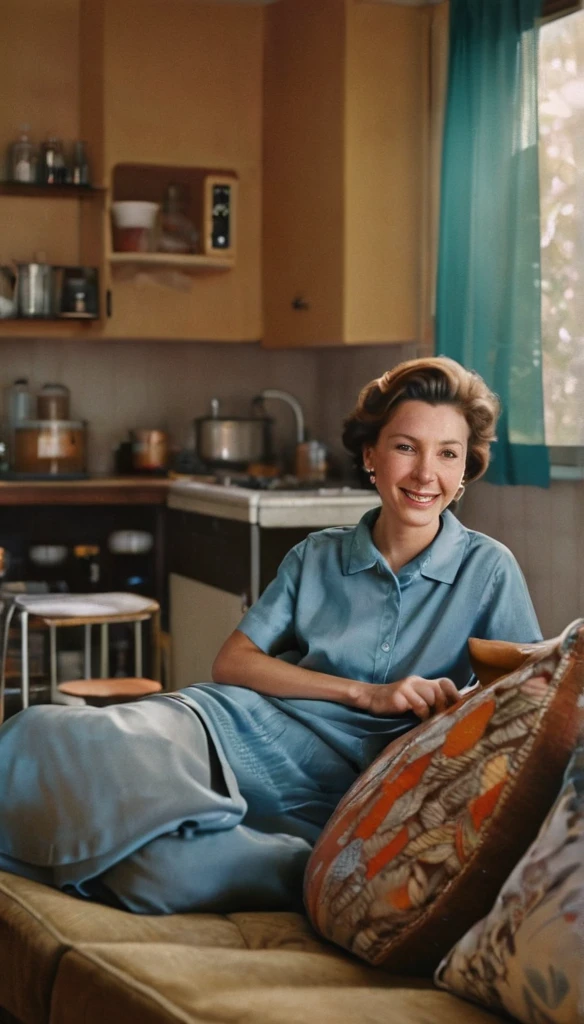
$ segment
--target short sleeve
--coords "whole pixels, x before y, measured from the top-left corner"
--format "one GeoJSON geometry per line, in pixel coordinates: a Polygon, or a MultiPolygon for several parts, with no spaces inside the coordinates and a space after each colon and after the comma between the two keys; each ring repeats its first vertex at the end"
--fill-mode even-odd
{"type": "Polygon", "coordinates": [[[237,628],[263,651],[269,654],[278,654],[296,646],[294,625],[297,595],[302,571],[304,549],[306,541],[302,541],[288,552],[281,563],[276,576],[246,614],[237,628]]]}
{"type": "Polygon", "coordinates": [[[479,621],[480,629],[477,633],[481,638],[524,643],[536,642],[543,638],[523,573],[509,549],[503,549],[499,562],[493,574],[492,585],[488,589],[479,621]]]}

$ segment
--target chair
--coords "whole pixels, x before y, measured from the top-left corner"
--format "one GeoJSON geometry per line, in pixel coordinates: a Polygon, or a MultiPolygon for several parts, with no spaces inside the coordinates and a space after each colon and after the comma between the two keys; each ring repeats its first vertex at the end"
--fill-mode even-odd
{"type": "Polygon", "coordinates": [[[48,627],[50,660],[50,698],[53,703],[70,703],[69,697],[80,698],[92,703],[106,703],[132,699],[161,690],[160,677],[160,609],[157,601],[134,594],[113,592],[90,594],[67,594],[19,595],[15,597],[5,613],[3,637],[2,678],[0,685],[0,711],[3,692],[5,657],[8,633],[12,619],[20,625],[21,637],[21,694],[23,709],[29,706],[29,682],[28,633],[30,619],[35,619],[48,627]],[[57,629],[84,626],[84,679],[59,684],[57,678],[57,629]],[[134,676],[130,679],[109,679],[109,625],[131,622],[134,626],[134,676]],[[142,623],[151,621],[152,665],[153,679],[144,679],[143,673],[142,623]],[[100,626],[100,679],[93,679],[91,673],[91,630],[94,625],[100,626]]]}

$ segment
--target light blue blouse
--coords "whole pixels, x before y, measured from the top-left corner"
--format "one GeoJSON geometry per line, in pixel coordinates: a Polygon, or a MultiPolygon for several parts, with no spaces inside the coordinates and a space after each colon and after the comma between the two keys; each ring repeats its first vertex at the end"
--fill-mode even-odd
{"type": "MultiPolygon", "coordinates": [[[[380,509],[368,510],[356,527],[327,529],[311,534],[286,555],[275,578],[237,627],[265,652],[306,668],[375,684],[391,683],[413,673],[428,678],[447,676],[461,689],[472,677],[467,644],[469,636],[531,643],[542,637],[522,572],[510,551],[498,541],[464,527],[450,511],[443,512],[440,531],[432,544],[395,574],[372,541],[372,529],[380,509]]],[[[246,689],[203,684],[186,690],[209,717],[221,737],[228,737],[226,752],[238,776],[238,748],[232,720],[241,714],[236,705],[245,706],[247,745],[254,742],[249,733],[249,722],[260,731],[262,721],[267,715],[274,730],[274,708],[301,723],[361,771],[392,738],[420,721],[412,714],[380,718],[335,702],[267,697],[246,689]]]]}

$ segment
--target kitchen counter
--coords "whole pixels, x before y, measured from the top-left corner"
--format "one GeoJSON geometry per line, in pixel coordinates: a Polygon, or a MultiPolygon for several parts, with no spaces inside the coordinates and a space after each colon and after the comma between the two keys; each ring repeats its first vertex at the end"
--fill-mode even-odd
{"type": "Polygon", "coordinates": [[[171,481],[167,478],[145,477],[96,477],[83,480],[75,480],[25,481],[7,480],[0,481],[0,505],[153,505],[165,505],[171,481]]]}
{"type": "Polygon", "coordinates": [[[264,529],[312,527],[316,529],[334,526],[354,525],[366,511],[381,503],[376,491],[355,489],[348,487],[325,487],[312,490],[254,490],[241,487],[197,482],[176,482],[170,484],[168,496],[168,507],[180,511],[189,512],[256,525],[264,529]]]}

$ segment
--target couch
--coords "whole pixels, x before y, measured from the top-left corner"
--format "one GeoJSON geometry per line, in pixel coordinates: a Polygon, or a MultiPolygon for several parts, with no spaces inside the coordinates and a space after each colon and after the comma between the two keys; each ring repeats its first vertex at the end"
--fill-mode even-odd
{"type": "Polygon", "coordinates": [[[430,981],[394,977],[357,960],[319,939],[301,913],[279,912],[241,912],[228,915],[189,914],[158,917],[134,915],[102,905],[84,902],[65,893],[0,871],[0,1020],[5,1024],[165,1024],[191,1022],[210,1024],[304,1024],[308,1019],[323,1024],[494,1024],[501,1018],[435,988],[430,981]]]}

